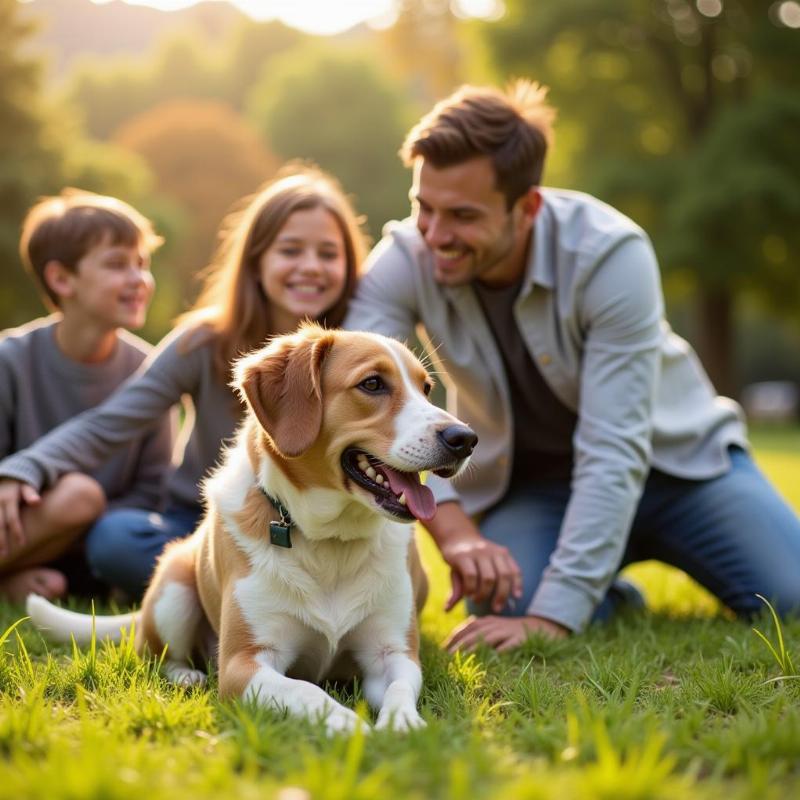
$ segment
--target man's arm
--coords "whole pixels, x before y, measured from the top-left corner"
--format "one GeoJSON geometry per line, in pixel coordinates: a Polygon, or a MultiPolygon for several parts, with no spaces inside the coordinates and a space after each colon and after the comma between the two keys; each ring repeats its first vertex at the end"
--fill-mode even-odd
{"type": "Polygon", "coordinates": [[[579,417],[574,438],[573,488],[555,551],[527,613],[544,617],[575,631],[582,629],[605,594],[619,566],[649,466],[653,412],[660,361],[663,309],[658,267],[652,248],[646,240],[637,238],[624,241],[597,266],[583,290],[579,319],[585,338],[580,387],[579,417]]]}
{"type": "MultiPolygon", "coordinates": [[[[451,570],[452,592],[444,610],[449,611],[465,595],[478,602],[492,598],[491,609],[497,614],[502,610],[509,598],[520,598],[523,592],[522,575],[518,565],[507,549],[484,538],[470,518],[457,502],[447,502],[439,505],[436,516],[426,525],[451,570]]],[[[469,619],[452,632],[444,644],[449,651],[470,650],[482,643],[494,647],[501,652],[519,646],[532,634],[538,633],[555,638],[565,637],[570,631],[558,623],[540,616],[505,617],[492,615],[469,619]]]]}
{"type": "Polygon", "coordinates": [[[522,576],[518,566],[506,547],[494,543],[484,538],[469,516],[462,509],[460,503],[451,501],[438,504],[436,516],[425,525],[451,569],[452,591],[444,609],[449,612],[462,597],[469,597],[478,603],[492,597],[492,609],[499,612],[505,605],[509,597],[518,598],[522,593],[522,576]]]}

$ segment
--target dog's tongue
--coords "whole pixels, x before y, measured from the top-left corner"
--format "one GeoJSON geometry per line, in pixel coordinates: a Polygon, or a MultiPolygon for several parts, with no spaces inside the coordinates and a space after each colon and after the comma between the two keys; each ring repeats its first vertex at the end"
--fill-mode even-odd
{"type": "Polygon", "coordinates": [[[404,491],[408,510],[419,520],[426,521],[432,519],[436,511],[436,504],[432,491],[420,483],[418,473],[403,473],[382,465],[381,468],[388,478],[391,489],[397,495],[404,491]]]}

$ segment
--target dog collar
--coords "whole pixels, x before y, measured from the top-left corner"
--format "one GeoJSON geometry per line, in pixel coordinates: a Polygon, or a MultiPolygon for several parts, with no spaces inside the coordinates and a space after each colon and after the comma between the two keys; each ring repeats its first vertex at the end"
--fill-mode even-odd
{"type": "Polygon", "coordinates": [[[278,499],[270,495],[260,486],[262,492],[272,505],[277,512],[280,518],[279,520],[271,520],[269,525],[270,541],[273,545],[285,548],[292,548],[291,535],[291,529],[296,526],[288,510],[278,499]]]}

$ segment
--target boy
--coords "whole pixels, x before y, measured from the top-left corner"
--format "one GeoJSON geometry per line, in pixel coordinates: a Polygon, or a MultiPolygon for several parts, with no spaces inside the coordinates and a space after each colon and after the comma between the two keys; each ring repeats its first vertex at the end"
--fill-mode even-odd
{"type": "MultiPolygon", "coordinates": [[[[151,254],[162,242],[149,221],[129,205],[114,198],[68,189],[59,196],[44,198],[30,210],[23,224],[20,246],[21,259],[54,314],[0,334],[0,459],[24,448],[56,426],[103,401],[142,364],[151,346],[126,331],[142,327],[155,286],[149,267],[151,254]]],[[[0,492],[18,492],[23,508],[19,520],[9,521],[10,536],[0,536],[0,599],[20,603],[30,591],[51,598],[67,593],[67,576],[59,570],[43,566],[64,555],[104,512],[107,505],[159,509],[173,442],[171,420],[167,416],[145,435],[122,449],[91,475],[68,473],[40,495],[30,486],[10,480],[0,480],[0,492]]]]}

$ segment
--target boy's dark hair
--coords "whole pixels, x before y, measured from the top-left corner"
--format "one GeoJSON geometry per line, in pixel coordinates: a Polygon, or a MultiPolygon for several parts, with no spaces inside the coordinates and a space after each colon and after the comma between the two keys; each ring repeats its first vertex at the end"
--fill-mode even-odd
{"type": "Polygon", "coordinates": [[[155,233],[151,222],[128,204],[118,199],[67,187],[60,195],[41,198],[28,212],[23,223],[20,244],[20,256],[25,267],[32,275],[47,306],[58,309],[59,301],[48,285],[44,277],[45,266],[51,261],[58,261],[71,271],[75,270],[79,261],[107,235],[114,245],[136,246],[142,243],[151,254],[162,244],[163,239],[155,233]]]}
{"type": "Polygon", "coordinates": [[[399,153],[406,165],[411,166],[415,158],[422,157],[436,168],[452,166],[477,157],[489,156],[495,171],[497,189],[504,194],[509,209],[531,186],[540,185],[547,148],[552,139],[552,125],[556,111],[545,102],[548,89],[528,80],[516,80],[505,92],[489,87],[463,86],[450,96],[441,101],[411,129],[399,153]]]}

